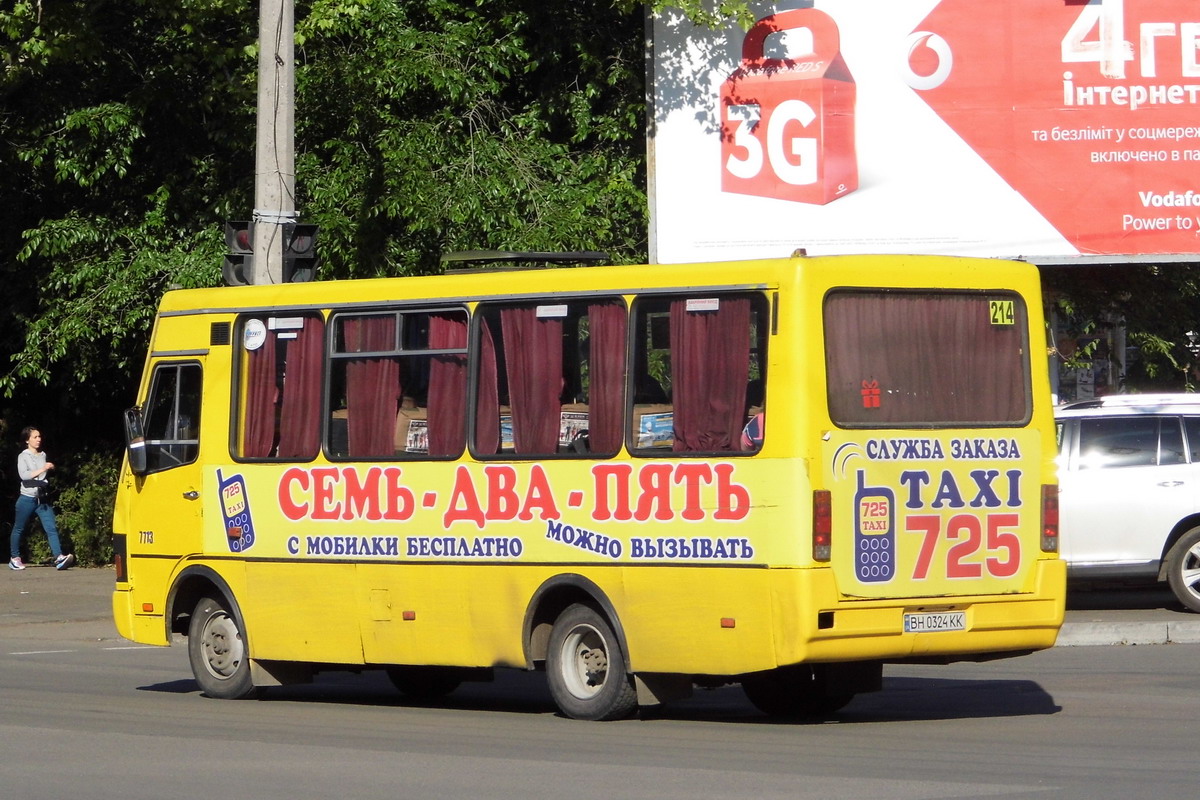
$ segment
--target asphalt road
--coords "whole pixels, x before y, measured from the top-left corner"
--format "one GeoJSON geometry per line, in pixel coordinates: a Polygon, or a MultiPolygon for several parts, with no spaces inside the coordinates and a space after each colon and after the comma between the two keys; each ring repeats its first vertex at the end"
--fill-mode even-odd
{"type": "MultiPolygon", "coordinates": [[[[637,719],[605,724],[579,723],[556,715],[542,676],[506,670],[495,684],[470,684],[429,707],[403,699],[379,672],[322,674],[315,685],[270,689],[262,702],[220,702],[201,697],[179,648],[142,647],[118,639],[108,615],[111,570],[75,570],[60,574],[46,568],[0,575],[0,797],[4,800],[150,800],[224,797],[266,800],[489,797],[546,800],[813,798],[1059,798],[1063,800],[1185,796],[1194,786],[1194,735],[1200,704],[1194,685],[1200,645],[1133,647],[1058,647],[1028,656],[981,664],[888,667],[883,692],[858,697],[834,719],[784,725],[758,714],[737,687],[721,687],[637,719]]],[[[1197,620],[1179,610],[1162,591],[1073,595],[1064,639],[1100,643],[1123,624],[1131,632],[1195,630],[1197,620]]]]}

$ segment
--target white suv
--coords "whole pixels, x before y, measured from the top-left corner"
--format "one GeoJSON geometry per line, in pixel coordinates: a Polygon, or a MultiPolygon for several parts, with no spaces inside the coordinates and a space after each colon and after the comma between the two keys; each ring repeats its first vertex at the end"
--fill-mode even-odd
{"type": "Polygon", "coordinates": [[[1167,580],[1176,597],[1189,609],[1200,612],[1200,394],[1120,395],[1066,404],[1056,408],[1059,447],[1060,521],[1060,546],[1071,579],[1167,580]]]}

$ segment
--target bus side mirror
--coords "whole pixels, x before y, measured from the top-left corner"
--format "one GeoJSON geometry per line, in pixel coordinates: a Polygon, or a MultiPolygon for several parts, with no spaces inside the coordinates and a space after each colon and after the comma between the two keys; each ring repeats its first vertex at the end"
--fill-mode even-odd
{"type": "Polygon", "coordinates": [[[144,475],[147,469],[147,456],[140,408],[136,407],[125,410],[124,415],[124,425],[128,460],[131,471],[136,475],[144,475]]]}

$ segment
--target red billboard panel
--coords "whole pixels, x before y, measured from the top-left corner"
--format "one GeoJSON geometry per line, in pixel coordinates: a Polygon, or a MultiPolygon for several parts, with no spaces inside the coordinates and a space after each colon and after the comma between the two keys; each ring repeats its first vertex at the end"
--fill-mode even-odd
{"type": "Polygon", "coordinates": [[[665,262],[788,254],[799,246],[811,252],[920,252],[1093,261],[1189,257],[1200,250],[1200,4],[1193,0],[859,0],[818,0],[814,3],[758,4],[755,24],[746,32],[735,26],[717,31],[694,27],[666,11],[655,20],[654,116],[651,140],[655,256],[665,262]]]}

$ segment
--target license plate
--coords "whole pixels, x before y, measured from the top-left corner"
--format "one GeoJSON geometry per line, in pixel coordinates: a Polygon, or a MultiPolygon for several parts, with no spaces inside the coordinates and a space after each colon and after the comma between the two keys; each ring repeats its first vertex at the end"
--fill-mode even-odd
{"type": "Polygon", "coordinates": [[[959,631],[966,631],[966,619],[964,611],[951,611],[949,612],[912,613],[904,613],[904,632],[909,633],[959,631]]]}

